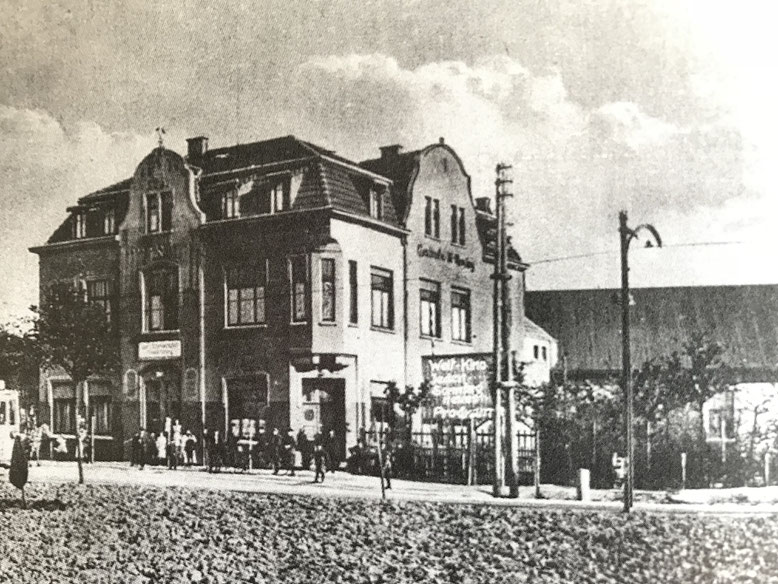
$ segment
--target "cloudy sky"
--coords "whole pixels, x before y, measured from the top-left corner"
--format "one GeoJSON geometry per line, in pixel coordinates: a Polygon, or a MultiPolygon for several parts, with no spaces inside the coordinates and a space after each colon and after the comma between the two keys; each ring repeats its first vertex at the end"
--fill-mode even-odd
{"type": "Polygon", "coordinates": [[[292,133],[358,160],[377,155],[379,145],[398,143],[415,150],[442,137],[460,153],[471,176],[476,197],[491,194],[495,163],[503,160],[515,166],[514,237],[524,258],[535,263],[529,274],[529,287],[614,286],[618,281],[617,210],[628,209],[632,223],[655,223],[669,248],[633,253],[633,281],[645,285],[778,282],[778,262],[774,261],[778,140],[775,12],[767,2],[666,0],[515,0],[500,2],[465,0],[284,0],[207,2],[127,0],[122,3],[0,0],[0,198],[0,248],[5,276],[0,281],[0,321],[19,315],[37,298],[37,259],[26,248],[44,242],[79,196],[128,175],[155,142],[153,129],[161,124],[169,131],[166,145],[183,153],[187,136],[205,134],[215,147],[292,133]],[[584,255],[565,261],[544,260],[584,255]],[[725,241],[724,245],[689,245],[725,241]]]}

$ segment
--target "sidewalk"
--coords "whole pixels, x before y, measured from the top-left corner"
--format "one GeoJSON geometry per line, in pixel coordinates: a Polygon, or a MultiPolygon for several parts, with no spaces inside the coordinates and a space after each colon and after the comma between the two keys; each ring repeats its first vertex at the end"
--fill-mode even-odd
{"type": "MultiPolygon", "coordinates": [[[[294,477],[285,474],[273,475],[271,470],[231,471],[211,474],[198,467],[187,467],[171,470],[161,467],[146,466],[142,471],[126,462],[84,464],[85,481],[90,484],[105,484],[226,490],[253,493],[374,499],[381,499],[380,481],[377,477],[349,474],[345,472],[328,473],[324,483],[313,483],[313,471],[298,471],[294,477]]],[[[541,485],[542,499],[535,499],[533,486],[520,487],[520,499],[497,499],[492,497],[490,485],[469,486],[392,479],[392,489],[386,491],[386,500],[524,507],[531,509],[542,508],[621,511],[620,493],[614,490],[592,492],[593,501],[583,502],[575,500],[575,488],[552,485],[541,485]]],[[[740,490],[732,504],[729,491],[715,490],[686,491],[670,495],[660,492],[637,492],[634,510],[673,513],[760,514],[778,513],[778,487],[740,490]],[[759,496],[748,495],[757,491],[759,496]]],[[[78,474],[75,462],[42,461],[41,466],[30,466],[29,482],[34,483],[76,483],[78,474]]],[[[0,481],[7,481],[7,469],[0,468],[0,481]]]]}

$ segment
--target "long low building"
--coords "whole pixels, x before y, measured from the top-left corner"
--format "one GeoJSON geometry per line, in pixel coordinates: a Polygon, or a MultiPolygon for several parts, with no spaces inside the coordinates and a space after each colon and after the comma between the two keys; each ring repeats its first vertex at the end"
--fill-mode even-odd
{"type": "MultiPolygon", "coordinates": [[[[417,387],[423,380],[422,359],[427,356],[489,353],[492,341],[492,280],[494,244],[488,240],[495,224],[488,197],[474,200],[463,162],[443,140],[418,151],[402,152],[399,146],[382,147],[380,158],[358,163],[292,136],[211,150],[205,137],[191,138],[185,158],[161,145],[144,158],[129,179],[82,197],[46,244],[32,249],[39,255],[41,295],[55,281],[70,280],[82,286],[90,300],[103,306],[120,332],[121,376],[90,379],[87,410],[95,424],[97,458],[127,457],[126,442],[141,427],[159,432],[168,416],[199,436],[204,428],[228,431],[235,425],[303,429],[310,434],[335,429],[343,453],[372,422],[388,382],[417,387]]],[[[73,437],[81,399],[67,376],[57,371],[45,371],[40,384],[40,421],[49,420],[55,433],[73,437]]],[[[523,302],[525,264],[511,247],[509,259],[514,345],[519,352],[527,344],[523,302]]],[[[538,353],[535,376],[549,373],[538,353]]],[[[544,332],[534,346],[553,342],[544,332]]]]}

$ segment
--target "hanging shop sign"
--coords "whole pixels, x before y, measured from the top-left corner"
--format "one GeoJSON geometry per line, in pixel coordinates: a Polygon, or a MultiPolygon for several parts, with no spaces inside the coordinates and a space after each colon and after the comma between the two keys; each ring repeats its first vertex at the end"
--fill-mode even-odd
{"type": "Polygon", "coordinates": [[[492,359],[490,354],[476,354],[470,355],[422,357],[423,376],[430,386],[427,408],[428,417],[439,420],[446,419],[452,420],[487,419],[493,417],[493,407],[490,386],[492,374],[492,359]]]}
{"type": "Polygon", "coordinates": [[[143,341],[138,343],[138,360],[154,360],[175,359],[181,357],[181,340],[160,340],[158,341],[143,341]]]}
{"type": "Polygon", "coordinates": [[[468,269],[472,272],[475,270],[475,264],[473,260],[454,251],[447,251],[440,247],[427,246],[423,244],[418,244],[417,249],[418,256],[433,259],[468,269]]]}

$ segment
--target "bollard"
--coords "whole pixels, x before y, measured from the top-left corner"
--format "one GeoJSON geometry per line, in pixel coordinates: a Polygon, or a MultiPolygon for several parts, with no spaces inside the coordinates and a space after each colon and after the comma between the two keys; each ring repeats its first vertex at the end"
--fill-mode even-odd
{"type": "Polygon", "coordinates": [[[577,499],[580,501],[590,501],[590,469],[579,469],[578,473],[577,492],[577,499]]]}
{"type": "Polygon", "coordinates": [[[684,451],[681,455],[682,477],[681,476],[682,484],[682,489],[686,489],[686,469],[687,455],[684,451]]]}

